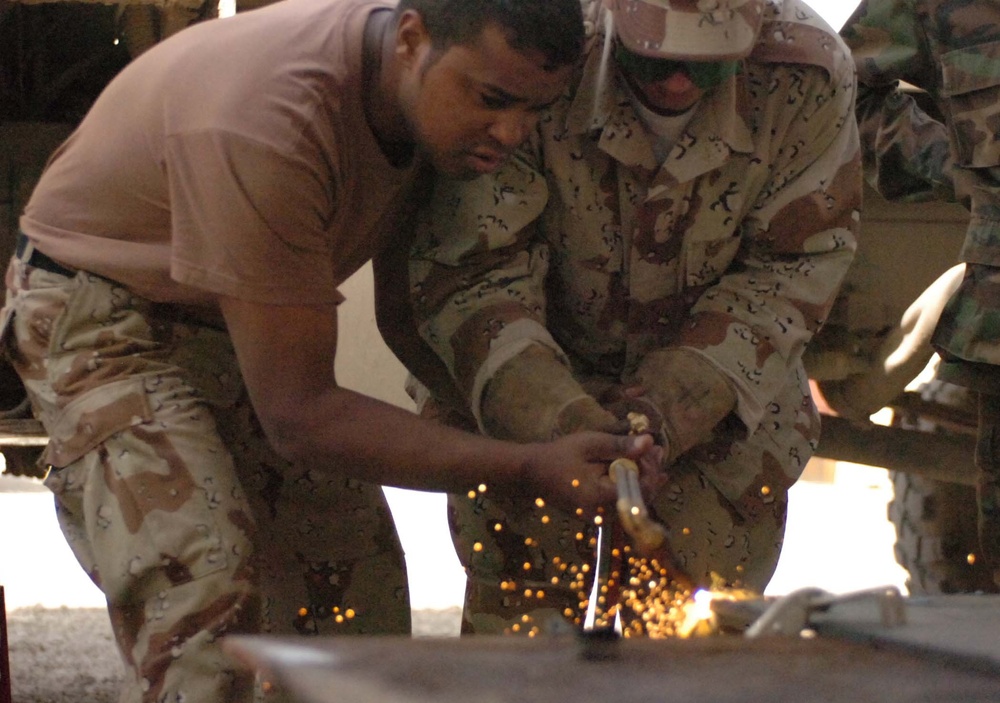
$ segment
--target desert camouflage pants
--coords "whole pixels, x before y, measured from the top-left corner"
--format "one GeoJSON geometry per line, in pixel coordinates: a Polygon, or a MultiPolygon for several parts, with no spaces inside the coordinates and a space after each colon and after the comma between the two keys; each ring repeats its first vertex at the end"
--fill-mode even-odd
{"type": "MultiPolygon", "coordinates": [[[[687,452],[668,470],[670,481],[648,505],[651,517],[668,528],[670,548],[678,562],[697,586],[706,587],[720,583],[762,592],[774,573],[783,543],[789,489],[804,469],[819,435],[819,424],[805,375],[800,369],[770,405],[766,423],[748,437],[741,422],[731,418],[717,426],[712,440],[687,452]]],[[[583,620],[593,578],[596,532],[593,525],[541,503],[529,495],[502,500],[491,494],[487,484],[485,492],[449,496],[449,521],[456,552],[468,575],[462,629],[466,634],[535,633],[560,629],[583,620]]],[[[419,397],[422,416],[473,431],[467,421],[426,397],[419,397]]],[[[642,615],[623,607],[623,626],[635,630],[642,615]]]]}
{"type": "MultiPolygon", "coordinates": [[[[466,634],[535,633],[557,630],[569,622],[582,622],[593,576],[596,531],[593,526],[525,496],[516,502],[496,500],[487,492],[449,498],[449,518],[456,550],[468,574],[462,629],[466,634]]],[[[741,514],[692,463],[681,460],[670,469],[671,481],[649,506],[651,516],[669,529],[671,549],[689,576],[700,586],[712,586],[714,573],[728,585],[762,591],[772,576],[780,553],[787,511],[787,484],[776,482],[754,512],[741,514]]],[[[623,626],[639,625],[640,614],[622,608],[623,626]]]]}
{"type": "Polygon", "coordinates": [[[52,466],[46,482],[54,493],[59,523],[79,562],[105,594],[116,638],[128,673],[122,702],[240,703],[255,698],[253,678],[222,653],[220,636],[237,633],[410,633],[410,618],[404,558],[380,487],[345,478],[323,466],[293,467],[274,454],[258,425],[244,390],[227,334],[187,318],[174,307],[151,303],[104,279],[81,272],[70,278],[30,267],[15,258],[7,273],[7,313],[14,314],[4,344],[24,382],[35,411],[51,436],[43,460],[52,466]]]}

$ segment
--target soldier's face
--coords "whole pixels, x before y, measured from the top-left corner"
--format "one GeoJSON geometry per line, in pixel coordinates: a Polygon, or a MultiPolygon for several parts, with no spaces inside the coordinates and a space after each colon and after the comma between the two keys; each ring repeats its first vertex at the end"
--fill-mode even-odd
{"type": "Polygon", "coordinates": [[[706,91],[720,84],[735,74],[739,67],[738,61],[677,61],[638,55],[626,49],[619,43],[615,50],[615,59],[626,79],[647,106],[655,111],[667,113],[676,113],[685,111],[694,105],[706,91]]]}
{"type": "Polygon", "coordinates": [[[705,92],[697,86],[685,71],[679,69],[666,77],[655,81],[638,79],[628,76],[629,81],[645,105],[656,112],[667,114],[678,114],[686,111],[698,102],[705,92]]]}
{"type": "Polygon", "coordinates": [[[435,51],[428,40],[416,47],[403,79],[403,107],[418,147],[426,153],[439,171],[455,177],[470,178],[496,170],[527,137],[536,125],[541,113],[559,97],[567,84],[572,68],[568,66],[547,70],[541,52],[521,52],[511,48],[499,26],[488,25],[474,43],[454,46],[442,51],[435,51]]]}

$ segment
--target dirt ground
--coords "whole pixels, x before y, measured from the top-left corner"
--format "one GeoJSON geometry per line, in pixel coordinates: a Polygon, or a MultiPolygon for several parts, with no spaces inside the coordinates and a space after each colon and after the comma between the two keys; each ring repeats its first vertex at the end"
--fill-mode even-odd
{"type": "Polygon", "coordinates": [[[121,676],[121,667],[105,612],[99,609],[46,609],[37,607],[17,609],[8,614],[11,676],[13,700],[19,703],[114,703],[117,699],[117,686],[121,676]]]}
{"type": "MultiPolygon", "coordinates": [[[[12,690],[14,703],[116,703],[122,670],[105,610],[95,608],[53,608],[29,607],[13,610],[8,615],[12,690]]],[[[414,632],[416,636],[457,636],[461,614],[459,608],[414,611],[414,632]]]]}

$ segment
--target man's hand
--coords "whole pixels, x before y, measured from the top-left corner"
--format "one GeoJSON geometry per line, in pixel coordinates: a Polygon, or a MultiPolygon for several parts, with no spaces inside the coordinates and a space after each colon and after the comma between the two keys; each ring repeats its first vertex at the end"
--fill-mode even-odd
{"type": "Polygon", "coordinates": [[[599,508],[613,510],[617,496],[614,484],[608,474],[608,466],[613,460],[623,457],[631,459],[639,465],[643,484],[655,490],[661,487],[666,478],[660,470],[662,459],[662,448],[656,445],[650,435],[625,436],[591,432],[581,432],[548,442],[541,442],[531,445],[525,477],[540,497],[573,515],[580,508],[584,519],[592,518],[599,508]]]}

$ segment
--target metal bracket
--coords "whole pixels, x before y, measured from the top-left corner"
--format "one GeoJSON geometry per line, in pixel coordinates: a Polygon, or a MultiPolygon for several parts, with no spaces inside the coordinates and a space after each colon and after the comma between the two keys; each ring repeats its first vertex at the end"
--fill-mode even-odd
{"type": "Polygon", "coordinates": [[[795,591],[776,600],[745,630],[744,637],[755,638],[767,635],[800,635],[802,631],[810,629],[810,619],[813,613],[826,610],[838,604],[856,601],[871,601],[878,606],[881,623],[884,627],[893,627],[905,624],[906,620],[904,599],[896,586],[885,586],[838,595],[834,595],[817,588],[806,588],[795,591]]]}

